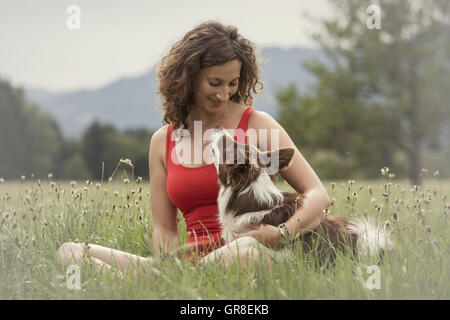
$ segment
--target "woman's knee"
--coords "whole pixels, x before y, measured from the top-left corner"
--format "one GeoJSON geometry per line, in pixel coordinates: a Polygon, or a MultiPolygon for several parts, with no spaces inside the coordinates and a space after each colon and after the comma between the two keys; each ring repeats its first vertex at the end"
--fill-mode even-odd
{"type": "Polygon", "coordinates": [[[78,243],[71,242],[67,242],[63,244],[59,247],[59,248],[56,255],[57,261],[59,264],[66,265],[72,263],[81,263],[84,254],[84,250],[82,246],[82,244],[78,243]]]}

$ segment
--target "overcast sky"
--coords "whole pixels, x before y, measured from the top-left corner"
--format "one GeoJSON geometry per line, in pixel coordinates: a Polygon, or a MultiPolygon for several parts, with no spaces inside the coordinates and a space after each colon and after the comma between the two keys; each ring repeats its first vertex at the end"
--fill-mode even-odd
{"type": "Polygon", "coordinates": [[[223,23],[237,26],[240,33],[261,47],[271,46],[290,47],[309,47],[314,46],[308,34],[315,26],[303,16],[305,12],[316,18],[331,16],[332,12],[326,0],[303,1],[298,0],[141,0],[0,0],[0,77],[9,80],[15,85],[40,88],[55,92],[85,88],[92,89],[98,88],[125,76],[136,76],[148,71],[168,50],[171,45],[196,25],[208,19],[215,19],[223,23]],[[81,29],[70,30],[66,25],[70,15],[66,9],[73,4],[81,9],[80,15],[81,29]]]}

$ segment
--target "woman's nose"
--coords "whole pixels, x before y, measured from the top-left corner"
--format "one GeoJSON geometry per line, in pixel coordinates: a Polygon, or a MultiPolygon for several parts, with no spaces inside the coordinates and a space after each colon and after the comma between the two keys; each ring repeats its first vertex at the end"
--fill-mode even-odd
{"type": "Polygon", "coordinates": [[[221,100],[222,101],[227,101],[228,99],[228,89],[226,88],[217,93],[216,94],[217,99],[221,100]]]}

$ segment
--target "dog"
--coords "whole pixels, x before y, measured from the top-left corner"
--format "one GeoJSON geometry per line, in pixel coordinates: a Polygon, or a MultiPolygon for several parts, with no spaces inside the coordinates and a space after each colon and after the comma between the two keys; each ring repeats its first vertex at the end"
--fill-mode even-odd
{"type": "MultiPolygon", "coordinates": [[[[256,146],[245,143],[237,143],[225,129],[216,129],[211,138],[211,151],[218,176],[218,182],[220,189],[217,201],[219,219],[222,230],[222,237],[225,243],[229,244],[236,240],[232,232],[243,233],[252,230],[250,226],[257,224],[266,224],[277,226],[287,221],[303,205],[304,197],[301,193],[282,192],[274,185],[279,171],[286,169],[291,163],[295,150],[291,148],[286,148],[265,152],[260,151],[256,146]]],[[[305,254],[313,250],[321,257],[327,257],[333,260],[336,256],[337,250],[346,253],[352,252],[353,256],[369,255],[382,257],[386,249],[390,249],[392,245],[388,232],[384,226],[378,225],[372,220],[367,218],[351,220],[341,216],[331,216],[325,215],[318,227],[302,235],[293,237],[293,242],[300,245],[305,254]]]]}

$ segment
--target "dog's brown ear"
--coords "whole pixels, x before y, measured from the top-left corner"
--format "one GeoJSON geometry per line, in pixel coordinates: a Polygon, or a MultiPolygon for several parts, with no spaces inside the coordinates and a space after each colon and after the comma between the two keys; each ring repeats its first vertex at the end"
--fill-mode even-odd
{"type": "Polygon", "coordinates": [[[279,170],[282,170],[290,166],[291,163],[294,155],[295,151],[293,148],[287,147],[288,148],[284,148],[277,150],[279,154],[279,170]]]}
{"type": "Polygon", "coordinates": [[[269,174],[272,175],[281,170],[285,169],[290,165],[294,155],[295,149],[288,147],[286,148],[282,148],[274,151],[262,152],[259,155],[258,160],[258,164],[261,168],[265,168],[269,170],[269,174]]]}

